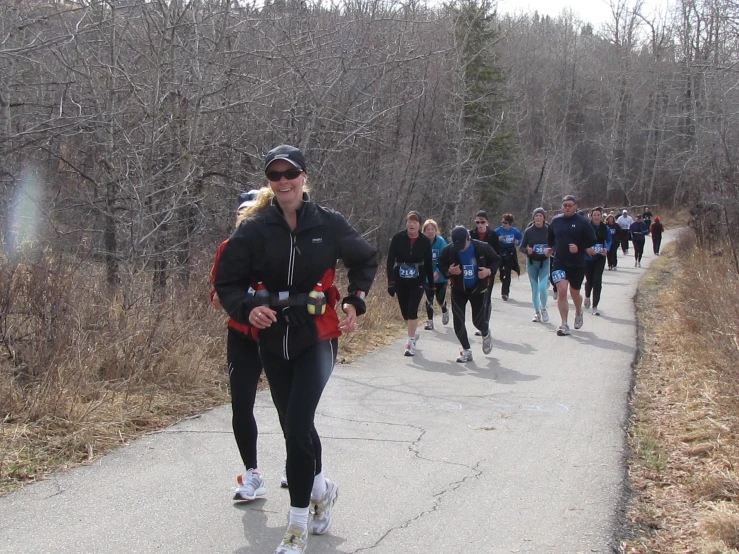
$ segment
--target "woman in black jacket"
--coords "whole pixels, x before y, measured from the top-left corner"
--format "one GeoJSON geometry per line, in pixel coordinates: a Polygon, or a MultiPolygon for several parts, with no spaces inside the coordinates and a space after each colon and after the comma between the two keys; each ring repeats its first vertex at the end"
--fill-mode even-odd
{"type": "Polygon", "coordinates": [[[406,323],[408,336],[404,356],[414,356],[417,341],[420,336],[417,332],[418,318],[418,309],[427,287],[429,291],[434,291],[433,264],[431,242],[428,238],[420,232],[421,224],[421,217],[418,212],[410,211],[406,219],[406,230],[399,232],[392,237],[387,259],[388,293],[392,296],[396,295],[403,318],[406,323]]]}
{"type": "Polygon", "coordinates": [[[310,532],[321,535],[328,531],[332,523],[331,509],[338,496],[338,486],[323,476],[320,440],[313,423],[316,409],[335,362],[338,338],[342,332],[354,332],[358,316],[365,312],[365,296],[371,286],[377,267],[376,252],[340,214],[311,202],[305,190],[306,168],[304,155],[295,147],[283,145],[270,151],[265,158],[265,171],[270,187],[257,201],[249,217],[239,226],[221,252],[214,284],[222,305],[234,320],[259,329],[260,354],[273,400],[283,420],[287,451],[287,473],[290,495],[289,526],[275,554],[300,554],[305,550],[311,510],[310,532]],[[341,259],[348,270],[348,294],[341,302],[345,317],[340,323],[334,306],[340,296],[333,283],[337,259],[341,259]],[[256,294],[250,296],[247,291],[251,283],[257,283],[256,294]]]}

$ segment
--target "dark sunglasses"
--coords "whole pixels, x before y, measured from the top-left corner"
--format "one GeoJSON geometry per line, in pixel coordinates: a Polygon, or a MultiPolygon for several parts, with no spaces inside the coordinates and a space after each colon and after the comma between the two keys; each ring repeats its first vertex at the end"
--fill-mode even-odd
{"type": "Polygon", "coordinates": [[[271,170],[266,172],[266,176],[269,181],[275,182],[279,181],[284,176],[286,179],[291,180],[296,178],[304,172],[300,169],[296,168],[292,168],[284,171],[279,171],[271,170]]]}
{"type": "Polygon", "coordinates": [[[475,221],[475,224],[480,225],[485,224],[488,222],[486,221],[475,221]]]}

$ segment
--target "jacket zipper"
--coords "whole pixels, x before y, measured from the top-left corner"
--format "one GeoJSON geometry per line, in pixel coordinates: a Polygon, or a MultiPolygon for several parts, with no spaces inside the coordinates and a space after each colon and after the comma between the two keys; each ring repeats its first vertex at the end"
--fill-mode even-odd
{"type": "MultiPolygon", "coordinates": [[[[288,270],[287,281],[288,287],[291,287],[293,283],[295,257],[295,253],[297,249],[295,238],[291,231],[290,236],[291,241],[288,270]]],[[[289,350],[288,346],[289,338],[289,326],[286,328],[285,335],[283,339],[283,354],[285,359],[289,361],[289,350]]]]}

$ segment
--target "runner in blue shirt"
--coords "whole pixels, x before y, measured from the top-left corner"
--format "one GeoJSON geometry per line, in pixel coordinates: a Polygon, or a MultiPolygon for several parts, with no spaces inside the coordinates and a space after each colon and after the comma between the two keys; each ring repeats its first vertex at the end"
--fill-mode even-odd
{"type": "Polygon", "coordinates": [[[482,333],[482,349],[484,354],[489,354],[492,349],[492,339],[489,326],[490,313],[488,306],[490,299],[488,292],[499,264],[499,256],[489,244],[471,238],[466,228],[459,225],[452,230],[452,243],[442,250],[438,261],[439,272],[450,280],[452,313],[455,332],[463,348],[456,361],[462,363],[472,361],[472,352],[466,329],[466,305],[468,301],[471,305],[473,325],[482,333]]]}
{"type": "Polygon", "coordinates": [[[510,293],[511,273],[512,269],[520,276],[520,268],[517,253],[517,249],[523,238],[522,234],[519,229],[511,226],[514,220],[513,214],[508,213],[504,214],[501,226],[494,230],[499,236],[501,251],[500,277],[502,284],[501,298],[507,302],[510,293]]]}
{"type": "Polygon", "coordinates": [[[433,267],[435,287],[435,293],[428,288],[426,294],[427,298],[426,305],[428,320],[424,327],[425,330],[434,330],[433,318],[434,314],[433,304],[434,298],[441,307],[442,313],[442,324],[445,325],[449,323],[449,313],[447,307],[446,299],[447,279],[439,272],[438,265],[438,257],[443,248],[447,246],[447,242],[440,236],[438,224],[432,219],[427,219],[423,225],[423,233],[428,237],[431,242],[433,267]]]}

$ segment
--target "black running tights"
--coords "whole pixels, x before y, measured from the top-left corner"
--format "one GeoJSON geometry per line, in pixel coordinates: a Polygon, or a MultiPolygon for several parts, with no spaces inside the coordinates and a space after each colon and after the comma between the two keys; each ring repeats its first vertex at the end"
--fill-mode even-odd
{"type": "Polygon", "coordinates": [[[442,313],[447,312],[446,299],[446,293],[448,282],[435,283],[436,290],[434,294],[430,290],[426,290],[426,295],[427,299],[426,304],[426,308],[428,319],[432,321],[434,314],[433,304],[435,296],[436,301],[441,307],[442,313]]]}
{"type": "Polygon", "coordinates": [[[262,371],[262,365],[259,355],[257,342],[229,326],[227,341],[227,359],[231,393],[232,415],[232,426],[235,439],[243,462],[246,469],[257,468],[257,445],[258,429],[254,414],[254,405],[258,382],[262,371]]]}
{"type": "Polygon", "coordinates": [[[637,262],[641,262],[645,244],[644,240],[639,241],[635,240],[633,242],[635,261],[637,262]]]}
{"type": "Polygon", "coordinates": [[[457,291],[452,286],[451,293],[452,313],[455,333],[464,349],[470,349],[470,345],[466,328],[466,305],[469,300],[470,306],[471,304],[473,325],[484,335],[489,334],[489,316],[490,312],[488,308],[490,297],[487,290],[481,293],[468,295],[466,291],[457,291]]]}
{"type": "Polygon", "coordinates": [[[337,338],[319,342],[305,350],[294,359],[288,360],[264,348],[260,349],[261,358],[270,386],[270,391],[275,405],[284,423],[283,428],[286,443],[287,457],[287,475],[289,484],[290,502],[291,507],[304,508],[309,506],[314,476],[322,471],[322,448],[320,439],[314,425],[315,412],[324,389],[332,372],[335,363],[338,344],[337,338]]]}
{"type": "Polygon", "coordinates": [[[585,285],[585,297],[590,298],[592,291],[592,307],[598,307],[602,288],[602,280],[606,259],[606,258],[602,255],[593,260],[586,260],[586,267],[585,276],[586,280],[585,285]]]}

